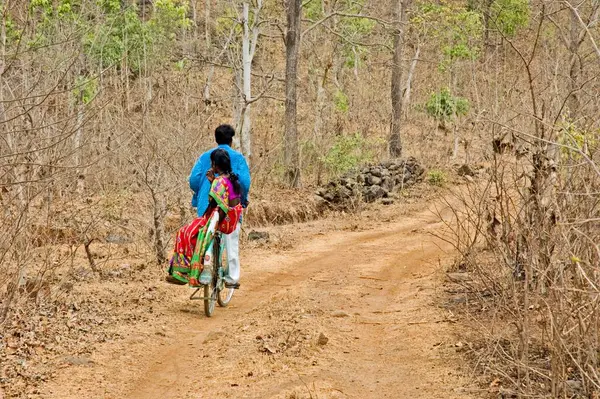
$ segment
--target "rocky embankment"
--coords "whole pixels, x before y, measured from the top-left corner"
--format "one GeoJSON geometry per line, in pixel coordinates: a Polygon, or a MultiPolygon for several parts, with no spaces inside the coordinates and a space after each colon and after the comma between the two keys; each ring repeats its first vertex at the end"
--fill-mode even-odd
{"type": "Polygon", "coordinates": [[[350,171],[339,178],[318,189],[316,193],[318,199],[330,205],[343,205],[360,201],[373,202],[379,199],[390,197],[391,193],[416,183],[422,180],[425,170],[414,157],[392,160],[350,171]]]}

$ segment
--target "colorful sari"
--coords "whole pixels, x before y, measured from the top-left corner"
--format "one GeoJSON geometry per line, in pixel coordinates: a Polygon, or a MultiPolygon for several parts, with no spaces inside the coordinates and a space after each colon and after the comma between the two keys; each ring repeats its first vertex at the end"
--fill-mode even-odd
{"type": "Polygon", "coordinates": [[[196,219],[191,223],[181,228],[177,234],[174,252],[169,265],[169,274],[182,283],[186,283],[193,287],[200,287],[200,275],[204,268],[212,265],[212,255],[215,232],[219,231],[224,234],[229,234],[235,231],[243,209],[240,204],[230,208],[229,204],[231,184],[225,176],[215,177],[208,196],[211,204],[203,216],[196,219]],[[223,211],[225,217],[220,221],[219,210],[223,211]]]}

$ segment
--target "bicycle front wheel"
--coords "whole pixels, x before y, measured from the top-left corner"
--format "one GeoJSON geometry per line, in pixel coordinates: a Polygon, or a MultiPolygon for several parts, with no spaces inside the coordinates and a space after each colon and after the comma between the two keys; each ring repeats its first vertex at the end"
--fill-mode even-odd
{"type": "Polygon", "coordinates": [[[223,276],[228,275],[228,264],[227,253],[224,245],[220,238],[218,241],[218,251],[216,254],[215,258],[219,272],[218,273],[218,278],[217,287],[218,291],[217,298],[217,303],[222,307],[226,307],[231,300],[233,295],[234,289],[225,287],[223,276]]]}

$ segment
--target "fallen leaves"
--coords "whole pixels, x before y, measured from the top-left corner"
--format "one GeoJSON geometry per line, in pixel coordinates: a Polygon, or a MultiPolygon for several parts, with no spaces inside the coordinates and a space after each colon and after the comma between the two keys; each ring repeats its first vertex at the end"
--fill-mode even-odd
{"type": "Polygon", "coordinates": [[[94,280],[87,282],[78,282],[68,291],[39,303],[23,299],[4,325],[0,337],[0,386],[3,397],[26,397],[38,389],[39,384],[49,379],[60,368],[79,366],[92,367],[95,363],[88,357],[98,343],[119,340],[123,338],[117,331],[117,326],[134,325],[138,323],[148,323],[152,320],[149,300],[158,301],[164,298],[166,290],[141,284],[137,286],[118,285],[103,281],[94,280]],[[136,302],[136,298],[146,298],[136,302]]]}

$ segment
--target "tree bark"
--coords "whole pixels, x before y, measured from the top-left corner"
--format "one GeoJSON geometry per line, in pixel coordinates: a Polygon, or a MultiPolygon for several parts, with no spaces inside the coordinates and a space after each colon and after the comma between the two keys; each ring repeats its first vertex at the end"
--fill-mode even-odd
{"type": "Polygon", "coordinates": [[[165,241],[164,222],[164,218],[166,214],[166,201],[164,195],[153,190],[152,188],[151,193],[153,201],[153,220],[154,240],[155,258],[158,265],[163,265],[168,261],[165,255],[166,239],[165,241]]]}
{"type": "MultiPolygon", "coordinates": [[[[325,66],[324,72],[322,77],[317,78],[317,92],[314,113],[315,119],[313,127],[313,142],[316,146],[316,150],[318,154],[323,155],[322,137],[323,115],[323,110],[324,110],[326,94],[325,87],[327,80],[329,71],[332,66],[332,62],[325,66]]],[[[316,184],[321,186],[321,177],[324,165],[323,161],[320,159],[314,159],[317,165],[316,170],[316,184]]]]}
{"type": "Polygon", "coordinates": [[[85,175],[84,171],[82,167],[83,149],[83,134],[84,112],[85,106],[83,103],[83,99],[81,94],[77,99],[77,128],[74,139],[74,145],[77,180],[77,186],[76,190],[78,194],[82,195],[85,190],[85,175]]]}
{"type": "MultiPolygon", "coordinates": [[[[569,62],[569,83],[568,88],[570,92],[570,96],[567,103],[571,120],[577,119],[580,106],[579,79],[584,71],[584,64],[580,55],[580,48],[584,41],[587,33],[587,29],[581,26],[580,22],[581,18],[576,9],[571,8],[569,40],[567,44],[571,55],[569,62]]],[[[592,26],[597,22],[600,9],[600,5],[594,5],[590,12],[590,16],[585,26],[592,26]]]]}
{"type": "Polygon", "coordinates": [[[241,148],[242,152],[246,157],[250,164],[251,154],[251,125],[252,121],[251,116],[251,102],[252,97],[251,90],[251,71],[253,54],[251,51],[251,46],[254,47],[255,43],[251,44],[249,21],[249,2],[243,2],[243,30],[242,53],[242,80],[243,84],[242,91],[244,103],[242,109],[242,127],[240,132],[241,138],[241,148]]]}
{"type": "Polygon", "coordinates": [[[419,59],[420,53],[420,45],[417,46],[414,57],[411,63],[405,85],[403,97],[403,101],[402,108],[404,108],[405,117],[407,113],[406,109],[410,103],[411,92],[412,86],[412,82],[417,63],[419,59]]]}
{"type": "Polygon", "coordinates": [[[302,0],[287,0],[287,30],[285,39],[286,51],[286,76],[285,89],[286,93],[285,110],[285,145],[284,158],[286,170],[286,179],[289,186],[295,188],[300,186],[301,182],[299,159],[299,152],[297,122],[297,77],[298,57],[300,45],[301,12],[302,0]]]}
{"type": "Polygon", "coordinates": [[[392,64],[391,93],[392,112],[391,125],[391,129],[389,139],[389,153],[392,158],[399,158],[402,154],[401,127],[402,110],[403,104],[402,81],[403,70],[402,69],[402,61],[404,46],[404,26],[406,22],[406,10],[411,0],[394,0],[394,19],[395,23],[394,42],[394,50],[392,64]]]}
{"type": "MultiPolygon", "coordinates": [[[[211,33],[210,29],[211,17],[211,0],[205,0],[204,15],[204,26],[205,30],[204,34],[205,44],[205,52],[210,53],[212,46],[211,33]]],[[[209,70],[206,81],[203,91],[203,96],[205,105],[210,105],[210,90],[214,73],[214,65],[210,65],[209,70]]]]}
{"type": "MultiPolygon", "coordinates": [[[[233,119],[232,123],[234,127],[236,132],[241,132],[242,125],[243,109],[243,99],[240,93],[240,89],[242,82],[242,72],[237,68],[234,72],[232,89],[233,87],[233,119]]],[[[235,149],[240,150],[241,148],[241,134],[236,134],[233,139],[233,144],[235,149]]]]}

